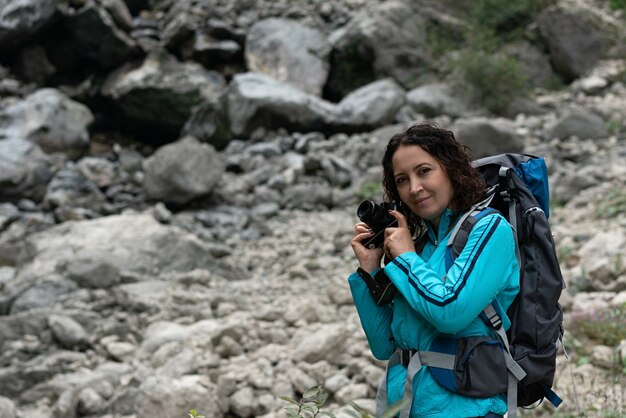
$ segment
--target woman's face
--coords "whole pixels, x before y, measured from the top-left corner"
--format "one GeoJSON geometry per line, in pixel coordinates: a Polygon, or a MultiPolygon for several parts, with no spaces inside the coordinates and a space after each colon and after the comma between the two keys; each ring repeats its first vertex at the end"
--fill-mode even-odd
{"type": "Polygon", "coordinates": [[[440,216],[450,204],[454,193],[450,179],[438,161],[421,147],[416,145],[405,145],[399,147],[393,155],[392,164],[395,182],[400,199],[416,215],[431,222],[435,228],[438,228],[440,216]]]}

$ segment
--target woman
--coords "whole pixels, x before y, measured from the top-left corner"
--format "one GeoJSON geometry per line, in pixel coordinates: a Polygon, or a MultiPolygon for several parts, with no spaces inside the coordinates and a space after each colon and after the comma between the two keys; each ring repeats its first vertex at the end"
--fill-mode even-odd
{"type": "MultiPolygon", "coordinates": [[[[466,244],[450,268],[446,268],[446,247],[448,238],[460,216],[484,198],[485,186],[480,174],[471,164],[472,158],[468,148],[456,140],[452,132],[421,123],[393,136],[388,143],[383,160],[383,185],[386,201],[397,200],[402,202],[405,215],[395,209],[389,213],[397,219],[397,227],[386,228],[383,247],[370,249],[362,244],[373,235],[366,223],[357,223],[351,244],[359,263],[359,272],[365,271],[373,276],[380,272],[382,259],[385,255],[389,261],[384,267],[384,273],[398,290],[392,304],[380,306],[376,304],[361,274],[353,273],[348,280],[361,322],[373,355],[379,360],[389,360],[397,350],[411,354],[407,350],[431,351],[434,341],[443,336],[463,337],[496,335],[479,317],[484,308],[495,300],[505,313],[519,290],[519,271],[512,228],[498,212],[483,216],[472,229],[466,244]],[[415,242],[420,242],[423,249],[417,255],[415,242]]],[[[428,367],[423,367],[412,377],[412,397],[410,417],[499,417],[507,411],[506,395],[502,394],[481,398],[464,396],[448,390],[436,382],[428,367]]],[[[388,367],[386,383],[381,385],[387,399],[378,399],[380,405],[391,405],[404,397],[403,392],[407,378],[407,361],[396,362],[388,367]]],[[[502,314],[505,328],[511,324],[502,314]]]]}

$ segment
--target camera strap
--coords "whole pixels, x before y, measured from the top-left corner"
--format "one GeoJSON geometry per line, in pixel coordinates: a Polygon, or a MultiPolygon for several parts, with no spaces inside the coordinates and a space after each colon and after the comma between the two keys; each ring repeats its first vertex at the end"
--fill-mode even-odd
{"type": "Polygon", "coordinates": [[[356,271],[366,284],[371,293],[377,293],[378,289],[378,285],[373,277],[366,271],[360,267],[356,271]]]}

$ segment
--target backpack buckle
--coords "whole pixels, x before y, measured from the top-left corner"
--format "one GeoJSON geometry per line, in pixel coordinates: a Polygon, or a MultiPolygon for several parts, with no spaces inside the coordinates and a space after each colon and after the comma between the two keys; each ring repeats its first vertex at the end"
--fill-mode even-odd
{"type": "Polygon", "coordinates": [[[409,365],[410,361],[413,356],[417,351],[418,350],[410,349],[401,349],[400,352],[400,363],[406,367],[409,365]]]}
{"type": "Polygon", "coordinates": [[[512,174],[510,169],[504,166],[499,168],[498,177],[499,193],[502,198],[506,203],[512,200],[511,196],[510,191],[514,189],[515,185],[512,178],[512,174]]]}

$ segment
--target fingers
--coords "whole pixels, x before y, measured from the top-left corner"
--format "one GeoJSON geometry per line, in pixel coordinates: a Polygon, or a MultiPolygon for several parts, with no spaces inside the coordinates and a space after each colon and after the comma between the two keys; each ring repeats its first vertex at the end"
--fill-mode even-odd
{"type": "Polygon", "coordinates": [[[355,225],[355,233],[357,234],[366,233],[364,232],[369,232],[372,230],[364,223],[359,223],[355,225]]]}
{"type": "Polygon", "coordinates": [[[398,222],[398,228],[408,228],[408,223],[406,217],[400,212],[396,210],[393,210],[389,212],[392,216],[396,218],[398,222]]]}
{"type": "Polygon", "coordinates": [[[354,249],[356,245],[357,246],[363,246],[362,242],[368,238],[372,237],[374,233],[365,223],[359,223],[355,225],[355,235],[351,241],[351,244],[354,249]]]}

